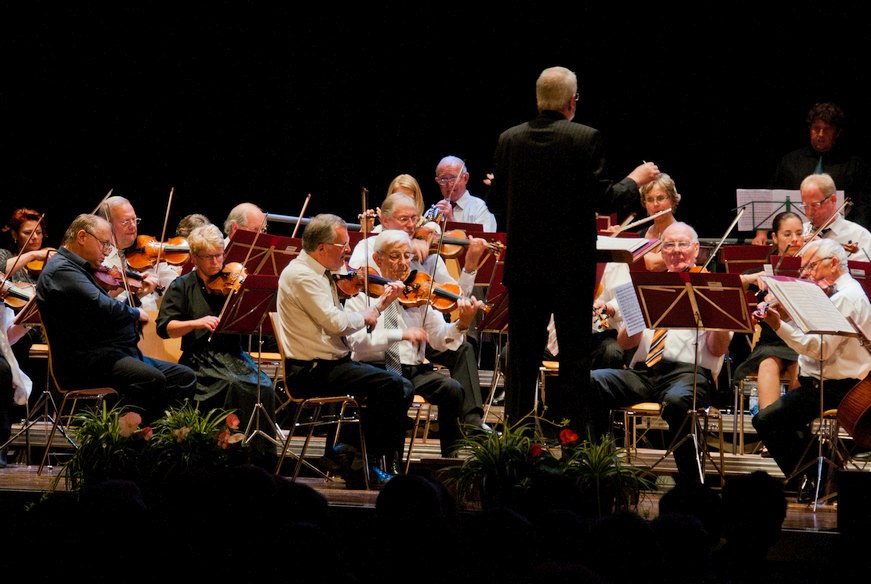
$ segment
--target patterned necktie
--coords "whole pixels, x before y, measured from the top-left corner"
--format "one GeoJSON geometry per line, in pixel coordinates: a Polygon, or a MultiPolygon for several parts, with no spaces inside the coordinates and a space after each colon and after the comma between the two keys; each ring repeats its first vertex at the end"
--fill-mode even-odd
{"type": "MultiPolygon", "coordinates": [[[[395,342],[390,345],[385,354],[385,365],[387,370],[398,374],[402,376],[402,370],[399,352],[399,343],[395,342]]],[[[384,312],[384,320],[385,328],[390,329],[398,329],[400,316],[397,302],[394,301],[389,304],[384,312]]]]}
{"type": "Polygon", "coordinates": [[[552,314],[547,328],[548,334],[547,342],[546,347],[548,352],[553,356],[557,356],[559,352],[556,329],[555,328],[555,322],[552,314]]]}
{"type": "Polygon", "coordinates": [[[664,351],[667,332],[667,329],[661,328],[656,328],[654,333],[647,356],[645,360],[646,367],[652,367],[660,361],[662,360],[664,351]]]}

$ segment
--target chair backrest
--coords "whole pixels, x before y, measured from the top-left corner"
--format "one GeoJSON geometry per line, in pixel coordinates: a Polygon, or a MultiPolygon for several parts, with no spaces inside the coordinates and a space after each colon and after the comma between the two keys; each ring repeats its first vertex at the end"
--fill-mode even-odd
{"type": "Polygon", "coordinates": [[[103,393],[111,393],[118,394],[115,389],[108,387],[92,388],[71,390],[64,387],[58,382],[53,363],[52,351],[47,326],[46,328],[43,323],[43,330],[47,352],[48,370],[51,382],[53,383],[58,392],[64,395],[71,392],[80,391],[92,392],[96,389],[103,391],[103,393]]]}
{"type": "Polygon", "coordinates": [[[286,354],[280,331],[280,324],[276,311],[270,311],[268,314],[270,322],[275,338],[281,361],[280,371],[279,375],[284,387],[285,392],[289,400],[293,402],[299,402],[304,401],[300,398],[294,397],[287,382],[284,363],[286,358],[286,354]]]}

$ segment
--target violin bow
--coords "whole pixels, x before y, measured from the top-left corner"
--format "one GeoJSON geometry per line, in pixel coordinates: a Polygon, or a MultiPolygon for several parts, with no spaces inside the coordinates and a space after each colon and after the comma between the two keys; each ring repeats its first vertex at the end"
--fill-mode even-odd
{"type": "MultiPolygon", "coordinates": [[[[168,199],[166,210],[165,217],[160,240],[162,242],[166,242],[166,233],[171,205],[174,193],[174,187],[171,187],[168,199]]],[[[164,290],[159,281],[159,266],[161,261],[161,257],[164,245],[162,243],[158,247],[158,251],[155,264],[155,275],[158,279],[158,284],[156,288],[157,293],[162,296],[164,290]]]]}
{"type": "Polygon", "coordinates": [[[851,202],[850,197],[845,197],[844,201],[838,209],[830,216],[828,220],[824,222],[822,226],[817,229],[813,234],[796,253],[795,256],[800,256],[810,242],[820,235],[820,233],[832,223],[839,215],[842,209],[844,209],[847,204],[851,202]]]}
{"type": "MultiPolygon", "coordinates": [[[[127,295],[128,304],[133,308],[137,308],[128,281],[126,274],[126,258],[122,258],[122,250],[119,249],[113,225],[110,230],[112,243],[118,255],[120,266],[119,270],[124,289],[127,295]]],[[[94,215],[102,208],[104,219],[111,224],[110,209],[106,203],[114,189],[110,190],[94,211],[94,215]]],[[[141,336],[142,332],[140,325],[139,330],[141,336]]]]}
{"type": "Polygon", "coordinates": [[[742,216],[746,209],[746,207],[742,207],[712,252],[705,263],[702,267],[702,271],[706,271],[709,264],[716,255],[725,240],[734,228],[742,216]]]}
{"type": "MultiPolygon", "coordinates": [[[[92,212],[91,214],[97,214],[97,213],[106,201],[112,194],[113,190],[111,187],[110,189],[100,202],[95,208],[92,212]]],[[[108,216],[107,219],[108,221],[108,216]]]]}
{"type": "Polygon", "coordinates": [[[310,192],[306,197],[306,198],[303,204],[302,209],[299,216],[293,231],[291,237],[296,237],[297,233],[303,217],[304,217],[306,209],[311,197],[310,192]]]}
{"type": "MultiPolygon", "coordinates": [[[[366,219],[368,188],[362,186],[361,193],[361,200],[362,212],[360,225],[362,233],[363,241],[367,240],[368,236],[368,223],[366,219]]],[[[370,264],[369,259],[370,253],[368,244],[364,248],[366,251],[364,261],[364,268],[363,283],[367,309],[370,305],[369,292],[369,270],[370,264]]],[[[371,334],[374,327],[367,327],[367,333],[371,334]]],[[[374,241],[373,243],[373,251],[374,249],[374,241]]]]}

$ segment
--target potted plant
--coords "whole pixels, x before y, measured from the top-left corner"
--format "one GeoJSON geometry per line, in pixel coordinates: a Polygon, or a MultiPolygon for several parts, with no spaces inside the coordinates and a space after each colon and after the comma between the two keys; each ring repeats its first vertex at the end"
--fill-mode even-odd
{"type": "Polygon", "coordinates": [[[533,435],[531,422],[536,417],[529,415],[515,425],[505,425],[501,433],[471,434],[465,437],[459,446],[463,464],[443,469],[442,476],[446,484],[454,490],[459,501],[467,507],[517,506],[524,492],[538,479],[554,475],[568,476],[579,489],[590,514],[597,517],[609,514],[619,509],[636,509],[643,491],[656,490],[655,476],[649,471],[626,463],[625,448],[618,447],[613,437],[604,435],[599,441],[583,440],[570,428],[562,427],[556,440],[533,435]]]}
{"type": "Polygon", "coordinates": [[[55,487],[62,476],[66,478],[68,490],[77,491],[86,483],[109,479],[126,479],[136,481],[144,492],[168,479],[194,472],[208,472],[247,461],[247,451],[244,434],[237,431],[240,419],[232,412],[219,409],[202,412],[191,402],[186,400],[179,406],[167,409],[164,416],[156,421],[153,426],[141,427],[141,415],[118,405],[109,408],[104,401],[99,408],[83,410],[74,417],[75,438],[78,442],[78,447],[55,480],[55,487]]]}

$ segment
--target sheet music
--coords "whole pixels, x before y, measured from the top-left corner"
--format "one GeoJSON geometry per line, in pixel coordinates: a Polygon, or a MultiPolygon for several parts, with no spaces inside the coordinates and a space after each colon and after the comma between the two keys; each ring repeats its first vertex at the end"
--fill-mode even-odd
{"type": "MultiPolygon", "coordinates": [[[[736,189],[737,204],[739,208],[746,205],[747,211],[741,218],[738,224],[739,231],[753,231],[757,228],[771,230],[773,217],[779,213],[788,210],[797,214],[803,222],[809,221],[800,206],[801,198],[799,190],[777,189],[736,189]],[[787,199],[789,203],[789,210],[786,205],[787,199]]],[[[837,205],[840,207],[844,199],[844,193],[841,189],[836,194],[837,205]]]]}
{"type": "Polygon", "coordinates": [[[632,282],[631,281],[620,285],[615,288],[615,294],[627,333],[631,336],[640,332],[647,328],[644,319],[643,313],[632,282]]]}
{"type": "Polygon", "coordinates": [[[806,334],[836,334],[850,336],[858,335],[854,329],[825,293],[815,282],[793,278],[775,277],[762,277],[768,288],[785,308],[795,323],[806,334]]]}
{"type": "Polygon", "coordinates": [[[649,243],[649,240],[644,238],[626,238],[598,235],[597,246],[597,250],[624,250],[633,252],[649,243]]]}

